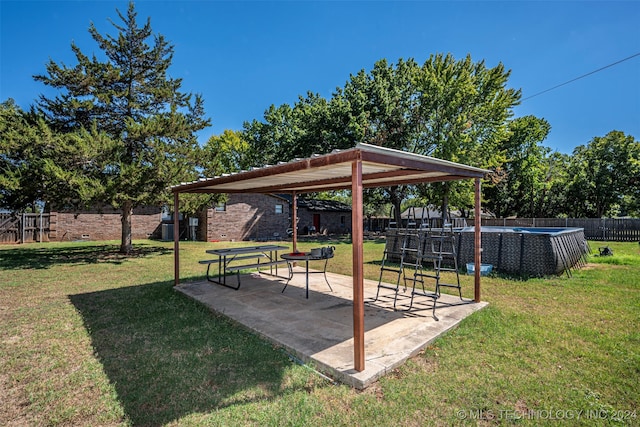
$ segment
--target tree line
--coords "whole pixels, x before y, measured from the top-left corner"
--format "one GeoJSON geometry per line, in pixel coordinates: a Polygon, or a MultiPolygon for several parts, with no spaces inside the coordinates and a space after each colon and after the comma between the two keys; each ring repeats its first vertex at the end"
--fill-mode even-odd
{"type": "MultiPolygon", "coordinates": [[[[271,162],[352,147],[360,141],[484,168],[491,171],[483,187],[483,206],[498,217],[569,217],[640,216],[640,144],[634,137],[615,130],[575,148],[571,155],[555,152],[543,144],[552,127],[545,119],[531,116],[513,118],[513,108],[520,102],[520,91],[507,88],[509,73],[502,64],[489,68],[483,61],[473,62],[470,55],[458,61],[450,55],[433,55],[421,65],[410,59],[391,64],[384,59],[375,63],[371,71],[361,70],[352,76],[327,99],[309,92],[292,105],[269,106],[262,119],[245,122],[241,135],[254,150],[253,162],[271,162]]],[[[437,205],[445,213],[451,205],[467,214],[473,207],[473,190],[471,182],[458,181],[365,190],[366,208],[370,214],[390,205],[397,216],[407,206],[437,205]]]]}
{"type": "MultiPolygon", "coordinates": [[[[175,183],[328,152],[364,142],[489,169],[491,173],[483,187],[483,205],[498,216],[546,216],[597,217],[612,215],[640,215],[640,142],[618,130],[592,139],[569,155],[553,152],[543,144],[552,126],[545,119],[531,116],[513,118],[513,108],[520,102],[521,92],[507,86],[510,73],[502,64],[491,67],[468,56],[458,60],[450,54],[433,54],[422,65],[411,59],[389,63],[385,58],[351,76],[328,99],[310,91],[294,103],[268,107],[262,118],[245,122],[242,130],[226,130],[200,145],[195,134],[208,126],[201,95],[181,92],[182,81],[168,76],[175,48],[161,35],[152,31],[150,18],[140,25],[132,2],[125,13],[117,12],[122,23],[113,23],[116,35],[101,35],[91,23],[88,31],[103,55],[87,57],[75,44],[70,45],[77,63],[71,67],[49,60],[44,73],[33,78],[60,92],[51,98],[43,95],[25,112],[11,98],[0,104],[0,207],[22,211],[44,202],[48,207],[78,209],[88,206],[109,205],[122,210],[122,253],[131,251],[131,216],[135,206],[172,204],[168,188],[175,183]]],[[[404,186],[367,190],[365,198],[368,214],[394,205],[397,216],[406,204],[438,204],[444,213],[452,206],[468,212],[473,205],[473,190],[468,182],[449,182],[425,185],[404,186]]],[[[219,196],[188,195],[182,208],[191,213],[218,200],[219,196]]]]}

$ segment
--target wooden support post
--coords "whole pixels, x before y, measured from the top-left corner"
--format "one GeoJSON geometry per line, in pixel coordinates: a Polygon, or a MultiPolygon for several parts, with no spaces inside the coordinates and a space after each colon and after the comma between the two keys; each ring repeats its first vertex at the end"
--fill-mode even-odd
{"type": "Polygon", "coordinates": [[[174,211],[173,215],[174,225],[174,231],[173,229],[174,239],[174,287],[180,284],[179,252],[179,194],[176,190],[174,193],[174,211]]]}
{"type": "Polygon", "coordinates": [[[353,275],[353,317],[354,339],[354,367],[356,371],[363,371],[365,367],[364,328],[363,253],[363,194],[362,171],[362,161],[359,159],[352,163],[352,241],[353,263],[352,269],[353,275]]]}
{"type": "Polygon", "coordinates": [[[475,266],[474,273],[474,301],[478,303],[481,301],[481,253],[482,249],[481,244],[481,199],[480,195],[481,183],[480,178],[475,178],[475,209],[474,226],[475,230],[474,237],[474,262],[475,266]]]}

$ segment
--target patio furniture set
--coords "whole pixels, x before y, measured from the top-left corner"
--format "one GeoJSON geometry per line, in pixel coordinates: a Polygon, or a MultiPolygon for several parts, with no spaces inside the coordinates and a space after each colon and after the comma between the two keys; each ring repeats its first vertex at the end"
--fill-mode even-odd
{"type": "Polygon", "coordinates": [[[287,279],[282,292],[285,291],[294,274],[293,263],[304,261],[305,265],[306,299],[309,297],[309,274],[322,273],[329,288],[333,291],[326,275],[326,270],[329,259],[333,258],[335,247],[331,246],[315,249],[308,252],[294,252],[282,254],[278,258],[278,252],[290,249],[286,246],[272,244],[246,247],[236,247],[212,249],[206,251],[207,254],[216,255],[215,259],[200,260],[199,263],[207,265],[206,277],[208,281],[236,290],[240,289],[241,281],[240,271],[256,270],[261,274],[266,274],[287,279]],[[309,270],[309,262],[317,260],[324,260],[323,269],[319,271],[309,270]],[[235,285],[227,283],[227,275],[236,274],[238,280],[235,285]],[[287,275],[283,276],[279,274],[277,267],[287,265],[287,275]],[[217,265],[217,275],[212,274],[211,265],[217,265]]]}

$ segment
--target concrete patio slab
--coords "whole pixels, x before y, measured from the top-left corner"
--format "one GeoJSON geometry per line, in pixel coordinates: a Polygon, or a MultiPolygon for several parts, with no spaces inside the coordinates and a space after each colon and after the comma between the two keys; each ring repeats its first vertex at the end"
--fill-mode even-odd
{"type": "MultiPolygon", "coordinates": [[[[437,301],[436,310],[437,322],[432,316],[432,299],[416,295],[411,311],[394,311],[394,290],[382,289],[376,302],[377,281],[364,280],[365,308],[365,369],[360,372],[354,370],[352,283],[352,277],[326,273],[334,292],[329,289],[321,273],[309,275],[309,299],[305,298],[305,270],[296,266],[294,276],[284,293],[281,292],[286,280],[256,273],[242,276],[240,289],[236,291],[207,281],[182,283],[175,289],[202,303],[215,312],[225,315],[277,345],[281,346],[296,357],[328,376],[359,389],[365,388],[415,355],[436,338],[457,325],[461,320],[487,305],[486,301],[479,303],[444,294],[437,301]]],[[[410,299],[410,290],[403,294],[401,287],[397,303],[399,308],[408,307],[410,299]]],[[[229,277],[229,281],[235,285],[236,277],[229,277]]]]}

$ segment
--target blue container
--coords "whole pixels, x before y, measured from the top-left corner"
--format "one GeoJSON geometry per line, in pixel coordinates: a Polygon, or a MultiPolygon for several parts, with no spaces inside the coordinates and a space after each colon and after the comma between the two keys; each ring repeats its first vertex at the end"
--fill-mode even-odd
{"type": "MultiPolygon", "coordinates": [[[[480,274],[481,276],[485,276],[492,272],[493,266],[492,264],[481,264],[480,270],[480,274]]],[[[467,270],[467,274],[474,274],[475,272],[475,263],[467,263],[466,266],[467,270]]]]}

